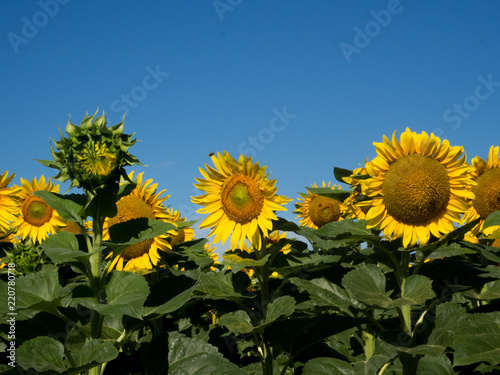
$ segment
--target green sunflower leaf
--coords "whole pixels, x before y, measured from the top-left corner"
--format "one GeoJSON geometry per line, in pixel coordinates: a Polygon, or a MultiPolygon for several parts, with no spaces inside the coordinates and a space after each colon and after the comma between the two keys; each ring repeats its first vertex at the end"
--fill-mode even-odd
{"type": "Polygon", "coordinates": [[[104,243],[113,250],[115,256],[117,255],[128,247],[136,243],[162,235],[170,231],[178,228],[173,224],[158,220],[143,218],[137,218],[113,225],[109,229],[109,233],[112,241],[104,243]]]}
{"type": "Polygon", "coordinates": [[[439,356],[425,356],[420,359],[418,364],[417,375],[455,375],[451,362],[447,356],[443,354],[439,356]]]}
{"type": "Polygon", "coordinates": [[[340,202],[342,202],[350,196],[350,192],[348,191],[337,189],[332,189],[328,187],[324,187],[316,188],[306,187],[307,190],[312,193],[334,199],[340,202]]]}
{"type": "Polygon", "coordinates": [[[16,350],[16,360],[19,365],[25,369],[32,368],[39,373],[51,370],[60,373],[66,370],[66,367],[63,361],[64,348],[61,343],[49,337],[41,336],[25,342],[16,350]]]}
{"type": "Polygon", "coordinates": [[[327,358],[323,357],[321,358],[315,358],[307,362],[304,367],[302,374],[305,375],[354,375],[354,371],[352,366],[347,362],[338,359],[332,358],[327,358]]]}
{"type": "Polygon", "coordinates": [[[428,278],[424,276],[418,275],[412,275],[405,280],[404,287],[401,298],[394,301],[394,304],[401,305],[420,305],[424,304],[427,300],[435,297],[435,293],[432,289],[432,281],[428,278]]]}
{"type": "Polygon", "coordinates": [[[268,324],[276,320],[282,316],[290,316],[294,312],[295,308],[296,302],[294,298],[290,296],[281,296],[276,299],[270,303],[267,308],[267,312],[264,324],[268,324]]]}
{"type": "Polygon", "coordinates": [[[243,298],[244,296],[234,290],[234,285],[232,275],[230,272],[225,273],[223,272],[207,272],[205,273],[201,273],[199,281],[195,288],[195,294],[201,297],[211,299],[222,299],[243,298]]]}
{"type": "Polygon", "coordinates": [[[74,301],[80,303],[81,305],[94,310],[103,315],[127,315],[135,318],[142,319],[143,307],[149,293],[149,287],[143,276],[135,273],[120,271],[113,271],[110,281],[106,285],[107,304],[100,303],[93,297],[83,297],[74,298],[74,301]]]}
{"type": "Polygon", "coordinates": [[[262,266],[266,264],[271,254],[268,254],[263,258],[259,260],[248,258],[244,258],[234,253],[227,252],[222,256],[223,260],[223,264],[230,267],[232,272],[236,273],[244,268],[249,268],[262,266]]]}
{"type": "Polygon", "coordinates": [[[240,310],[224,314],[219,320],[219,323],[224,326],[230,331],[234,333],[243,333],[243,334],[251,332],[255,328],[251,322],[249,315],[245,311],[240,310]]]}
{"type": "Polygon", "coordinates": [[[90,253],[86,252],[80,251],[78,241],[75,235],[69,232],[60,232],[54,234],[49,237],[40,245],[48,257],[56,264],[68,263],[76,259],[83,261],[90,257],[93,254],[103,249],[102,248],[96,249],[90,253]]]}
{"type": "Polygon", "coordinates": [[[118,352],[116,348],[109,342],[104,341],[100,339],[95,339],[86,342],[83,346],[80,352],[76,355],[74,357],[77,366],[82,366],[86,365],[90,363],[103,363],[108,362],[114,359],[118,356],[118,352]]]}
{"type": "Polygon", "coordinates": [[[169,342],[168,361],[169,365],[168,374],[175,374],[204,375],[246,375],[247,373],[236,365],[230,362],[213,346],[201,340],[187,337],[177,332],[171,332],[169,335],[169,342]]]}
{"type": "Polygon", "coordinates": [[[485,361],[493,365],[500,363],[500,312],[496,311],[491,313],[479,313],[467,315],[465,320],[458,330],[455,337],[455,347],[454,366],[468,365],[477,362],[485,361]]]}
{"type": "Polygon", "coordinates": [[[345,168],[334,167],[333,170],[334,176],[336,180],[342,183],[346,183],[344,180],[345,177],[349,177],[353,174],[353,170],[343,169],[345,168]]]}
{"type": "Polygon", "coordinates": [[[77,223],[81,226],[84,226],[84,220],[85,214],[84,207],[86,200],[85,196],[81,194],[62,195],[42,190],[33,193],[36,196],[42,199],[50,206],[57,211],[62,218],[68,221],[73,221],[77,223]]]}
{"type": "Polygon", "coordinates": [[[319,278],[311,280],[306,280],[301,278],[297,278],[290,278],[290,282],[298,287],[300,292],[306,291],[314,302],[314,306],[323,306],[335,308],[346,311],[353,305],[349,295],[346,290],[329,281],[324,278],[319,278]]]}
{"type": "Polygon", "coordinates": [[[391,298],[389,298],[385,290],[386,283],[386,279],[380,268],[374,265],[362,265],[362,266],[347,273],[342,280],[342,284],[353,298],[369,306],[378,306],[384,308],[389,308],[393,307],[393,302],[391,298]]]}

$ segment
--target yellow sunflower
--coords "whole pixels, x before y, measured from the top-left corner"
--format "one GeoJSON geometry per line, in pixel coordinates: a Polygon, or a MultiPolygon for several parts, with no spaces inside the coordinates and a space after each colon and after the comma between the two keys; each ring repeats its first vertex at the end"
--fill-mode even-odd
{"type": "Polygon", "coordinates": [[[213,265],[220,264],[220,263],[218,260],[219,256],[217,252],[216,251],[216,247],[211,243],[205,243],[204,245],[204,249],[205,249],[207,253],[213,261],[214,262],[212,266],[210,267],[210,271],[218,271],[218,269],[213,265]]]}
{"type": "Polygon", "coordinates": [[[402,238],[404,247],[414,246],[417,242],[422,246],[429,241],[431,234],[437,237],[454,230],[454,223],[460,223],[460,215],[469,208],[466,198],[473,199],[475,195],[465,187],[474,184],[469,175],[470,167],[465,162],[466,156],[462,147],[457,146],[451,147],[447,140],[442,141],[433,134],[411,132],[408,127],[398,141],[393,133],[392,142],[384,135],[382,143],[374,143],[377,153],[377,157],[365,165],[370,178],[361,181],[363,194],[372,198],[370,203],[371,207],[365,217],[368,222],[368,228],[379,227],[387,238],[402,238]]]}
{"type": "Polygon", "coordinates": [[[9,222],[13,221],[17,218],[13,215],[17,212],[17,206],[15,198],[17,194],[20,190],[12,187],[7,187],[14,177],[14,174],[8,177],[8,171],[7,171],[0,175],[0,232],[8,233],[10,230],[9,222]]]}
{"type": "MultiPolygon", "coordinates": [[[[157,183],[151,185],[152,179],[146,180],[144,183],[142,179],[143,172],[139,174],[134,182],[138,185],[130,194],[121,198],[117,203],[117,213],[114,217],[106,218],[103,227],[103,240],[110,240],[109,228],[113,225],[135,219],[144,218],[160,220],[170,222],[170,216],[166,211],[162,204],[169,196],[160,197],[166,190],[156,193],[157,183]]],[[[168,232],[152,239],[145,240],[129,247],[114,258],[108,270],[112,270],[116,265],[116,270],[133,271],[138,271],[151,269],[157,264],[160,257],[158,250],[168,252],[172,249],[168,239],[168,232]]],[[[130,172],[129,177],[132,181],[134,172],[130,172]]]]}
{"type": "Polygon", "coordinates": [[[17,217],[15,221],[13,221],[12,226],[16,231],[16,235],[22,239],[29,238],[34,242],[40,243],[44,240],[51,234],[59,232],[61,226],[65,226],[66,222],[59,216],[59,214],[40,198],[32,194],[37,191],[48,191],[54,193],[59,193],[59,185],[54,185],[49,178],[47,183],[43,174],[38,181],[35,177],[31,183],[27,180],[21,178],[21,189],[19,193],[17,217]]]}
{"type": "MultiPolygon", "coordinates": [[[[170,236],[170,244],[172,248],[179,243],[193,240],[195,237],[195,232],[193,228],[189,227],[184,227],[184,228],[172,231],[169,232],[170,236]]],[[[180,217],[180,212],[175,210],[172,208],[167,208],[166,211],[169,217],[166,221],[173,223],[171,224],[175,224],[178,222],[185,222],[187,219],[180,217]]]]}
{"type": "MultiPolygon", "coordinates": [[[[487,162],[478,156],[472,159],[472,163],[473,169],[470,176],[477,183],[470,188],[476,197],[472,200],[472,205],[462,218],[465,223],[481,218],[480,222],[472,229],[473,234],[477,235],[482,230],[485,219],[493,212],[500,210],[500,167],[499,146],[491,146],[490,148],[487,162]]],[[[485,229],[483,234],[487,236],[500,229],[500,226],[492,226],[485,229]]]]}
{"type": "Polygon", "coordinates": [[[241,155],[238,161],[226,152],[222,154],[218,153],[211,158],[216,168],[205,165],[206,170],[199,168],[204,179],[196,178],[197,184],[193,184],[199,189],[207,193],[193,198],[193,202],[204,207],[196,212],[210,215],[200,225],[201,229],[212,227],[209,237],[215,234],[214,241],[224,243],[231,235],[231,248],[241,248],[245,239],[249,240],[255,248],[261,249],[263,240],[272,228],[272,221],[277,219],[274,211],[287,211],[283,205],[292,200],[276,194],[275,180],[269,180],[265,171],[266,167],[260,167],[258,162],[253,163],[251,157],[241,155]]]}
{"type": "MultiPolygon", "coordinates": [[[[346,208],[343,203],[335,199],[313,193],[309,191],[306,193],[299,193],[300,197],[297,199],[303,203],[297,203],[295,212],[299,215],[295,218],[301,218],[300,225],[312,228],[317,229],[328,223],[343,220],[342,216],[345,212],[346,208]]],[[[332,189],[342,190],[341,185],[336,185],[330,186],[330,182],[326,185],[323,180],[322,187],[328,187],[332,189]]],[[[316,188],[318,187],[315,182],[311,187],[316,188]]]]}

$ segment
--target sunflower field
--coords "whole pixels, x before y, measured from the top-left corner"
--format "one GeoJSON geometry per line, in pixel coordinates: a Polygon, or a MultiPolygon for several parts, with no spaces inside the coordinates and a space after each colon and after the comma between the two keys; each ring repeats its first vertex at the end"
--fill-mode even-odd
{"type": "Polygon", "coordinates": [[[199,222],[188,221],[167,203],[169,196],[150,179],[125,169],[142,164],[129,150],[137,141],[124,131],[124,122],[109,127],[105,116],[95,114],[74,125],[70,120],[51,147],[52,160],[39,160],[44,166],[57,170],[54,181],[69,182],[71,190],[62,195],[56,182],[43,176],[12,185],[14,174],[0,170],[0,290],[1,374],[170,374],[174,375],[271,374],[335,375],[402,374],[407,375],[500,374],[500,146],[492,146],[484,159],[477,155],[468,163],[464,148],[423,132],[419,134],[408,129],[374,144],[377,156],[354,171],[334,166],[333,182],[313,182],[294,198],[297,223],[276,216],[294,199],[279,194],[277,183],[256,160],[242,154],[236,159],[227,152],[213,154],[193,182],[201,194],[191,198],[205,218],[199,222]],[[195,237],[197,227],[210,230],[208,239],[195,237]],[[215,246],[227,248],[222,255],[215,246]]]}

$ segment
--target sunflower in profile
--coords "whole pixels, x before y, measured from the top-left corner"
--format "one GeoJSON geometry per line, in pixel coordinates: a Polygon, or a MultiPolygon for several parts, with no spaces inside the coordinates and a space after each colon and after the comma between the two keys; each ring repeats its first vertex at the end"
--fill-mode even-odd
{"type": "MultiPolygon", "coordinates": [[[[325,196],[316,194],[310,191],[306,193],[299,193],[299,197],[298,200],[303,202],[297,204],[295,213],[299,215],[295,218],[300,218],[300,225],[312,228],[317,229],[328,223],[343,220],[342,216],[346,210],[346,206],[338,200],[325,196]]],[[[333,190],[342,190],[340,185],[336,185],[330,186],[330,181],[327,186],[323,180],[322,187],[327,187],[333,190]]],[[[312,189],[318,187],[315,183],[311,185],[312,189]]]]}
{"type": "Polygon", "coordinates": [[[20,190],[12,187],[7,187],[14,177],[14,174],[8,177],[8,171],[7,171],[0,175],[0,232],[4,232],[6,237],[10,230],[9,222],[13,222],[16,218],[14,215],[17,210],[16,195],[20,190]]]}
{"type": "MultiPolygon", "coordinates": [[[[103,227],[103,240],[110,240],[109,229],[113,225],[126,222],[131,220],[143,218],[161,220],[169,222],[170,216],[166,211],[162,204],[169,196],[160,197],[166,190],[156,193],[157,183],[151,184],[154,180],[150,179],[143,182],[143,172],[139,174],[134,182],[137,184],[134,190],[129,194],[121,198],[117,203],[117,213],[114,217],[106,218],[103,227]]],[[[157,264],[160,257],[158,250],[168,252],[172,249],[168,239],[169,234],[165,233],[152,239],[145,240],[130,246],[114,258],[108,270],[112,270],[116,265],[116,270],[135,271],[148,270],[157,264]]],[[[132,181],[134,172],[130,172],[129,177],[132,181]]]]}
{"type": "MultiPolygon", "coordinates": [[[[191,227],[185,227],[177,230],[169,231],[170,244],[172,248],[179,243],[193,240],[195,237],[195,230],[191,227]]],[[[167,208],[166,211],[168,217],[167,221],[173,224],[180,222],[185,222],[186,220],[185,218],[181,217],[180,212],[175,210],[172,208],[167,208]]]]}
{"type": "Polygon", "coordinates": [[[241,248],[247,238],[254,248],[261,249],[263,241],[268,235],[273,226],[272,221],[277,219],[274,211],[287,211],[283,205],[292,200],[276,194],[275,180],[269,180],[265,171],[266,167],[260,167],[258,162],[253,163],[251,157],[241,155],[238,161],[226,152],[222,154],[218,153],[211,158],[216,168],[205,165],[206,170],[199,168],[204,179],[196,178],[197,184],[193,185],[207,194],[191,198],[193,202],[202,206],[197,212],[210,215],[200,225],[200,229],[212,227],[209,237],[215,234],[214,241],[224,243],[231,235],[231,248],[241,248]]]}
{"type": "Polygon", "coordinates": [[[460,215],[469,208],[465,198],[474,199],[474,194],[465,187],[474,184],[469,175],[470,167],[465,163],[466,156],[462,147],[457,146],[451,147],[447,140],[442,141],[433,134],[411,132],[408,127],[398,141],[393,133],[392,142],[384,135],[382,143],[374,143],[378,155],[370,162],[366,163],[366,168],[370,178],[361,181],[363,194],[371,198],[371,207],[364,218],[368,221],[368,228],[377,227],[382,230],[387,238],[402,238],[404,247],[409,247],[418,243],[423,246],[429,241],[431,233],[436,238],[453,230],[454,223],[460,223],[460,215]]]}
{"type": "MultiPolygon", "coordinates": [[[[472,200],[472,205],[463,217],[463,221],[467,223],[480,217],[480,221],[472,230],[473,234],[477,235],[482,230],[485,219],[493,212],[500,210],[500,167],[499,146],[491,146],[489,151],[488,160],[485,161],[477,155],[471,162],[473,167],[470,177],[477,183],[470,188],[476,197],[472,200]]],[[[500,229],[500,226],[492,226],[484,229],[483,234],[487,236],[500,229]]]]}
{"type": "Polygon", "coordinates": [[[54,193],[59,193],[59,185],[54,185],[49,178],[47,183],[43,174],[38,181],[35,177],[31,183],[27,180],[21,178],[21,184],[18,202],[17,218],[10,224],[16,229],[16,235],[23,239],[29,238],[34,242],[40,243],[44,240],[51,234],[59,232],[61,226],[65,226],[66,222],[61,218],[57,212],[53,209],[42,199],[34,195],[33,192],[45,190],[54,193]]]}

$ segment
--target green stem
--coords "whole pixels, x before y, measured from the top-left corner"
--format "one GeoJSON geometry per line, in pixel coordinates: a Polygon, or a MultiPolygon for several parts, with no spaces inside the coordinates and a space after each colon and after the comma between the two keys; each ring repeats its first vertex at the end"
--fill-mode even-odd
{"type": "MultiPolygon", "coordinates": [[[[259,267],[258,278],[259,278],[262,307],[263,321],[265,321],[267,316],[267,307],[270,302],[269,283],[269,268],[267,263],[259,267]]],[[[262,365],[263,375],[273,375],[273,356],[272,349],[267,340],[265,332],[262,332],[262,339],[260,345],[260,349],[262,357],[262,365]]],[[[261,249],[256,249],[256,256],[259,261],[267,255],[267,238],[264,238],[261,249]]]]}
{"type": "Polygon", "coordinates": [[[375,339],[374,335],[369,332],[365,330],[366,331],[362,331],[362,336],[364,344],[364,349],[367,362],[373,355],[375,351],[375,339]]]}

